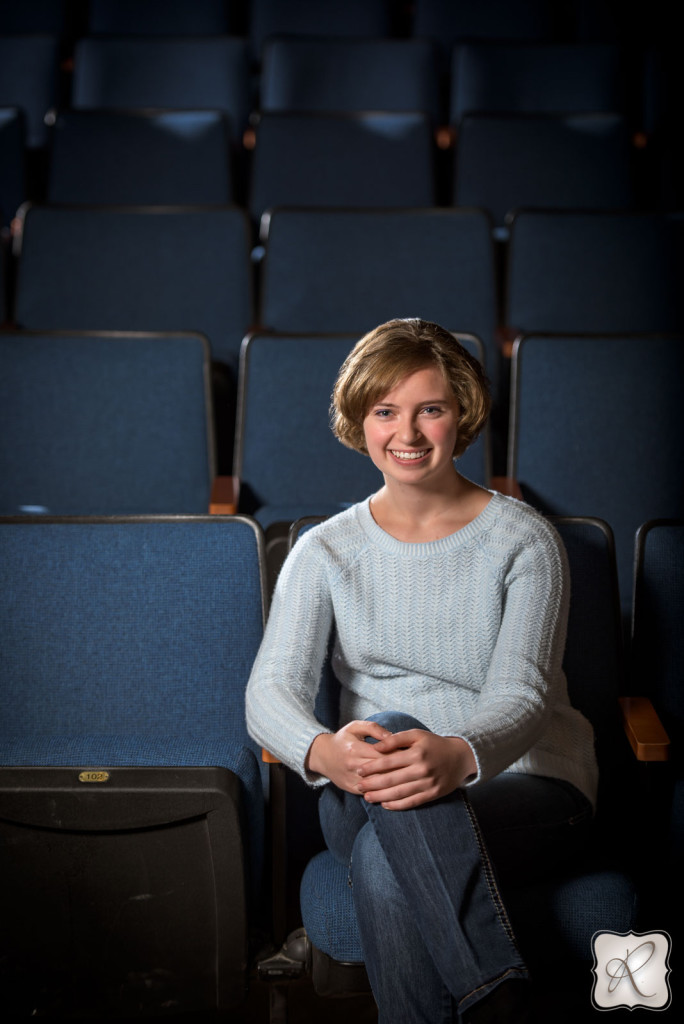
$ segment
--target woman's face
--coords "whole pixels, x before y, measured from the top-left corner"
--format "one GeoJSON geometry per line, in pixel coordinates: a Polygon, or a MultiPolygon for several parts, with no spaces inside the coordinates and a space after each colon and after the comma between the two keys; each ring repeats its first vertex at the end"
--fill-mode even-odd
{"type": "Polygon", "coordinates": [[[384,476],[387,484],[390,480],[407,485],[434,483],[445,473],[453,473],[453,454],[457,437],[459,414],[458,404],[446,379],[437,367],[431,366],[417,371],[404,378],[396,387],[374,404],[366,416],[363,424],[366,443],[371,459],[384,476]]]}

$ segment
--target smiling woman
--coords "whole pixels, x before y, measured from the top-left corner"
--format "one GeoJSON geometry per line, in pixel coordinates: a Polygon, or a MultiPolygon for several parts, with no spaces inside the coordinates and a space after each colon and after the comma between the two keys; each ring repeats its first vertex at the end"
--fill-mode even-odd
{"type": "Polygon", "coordinates": [[[528,977],[500,896],[498,878],[537,876],[547,864],[578,855],[591,817],[597,782],[591,726],[569,703],[562,663],[568,608],[567,559],[558,535],[542,516],[525,504],[476,485],[458,472],[458,459],[480,432],[489,412],[488,386],[479,366],[448,331],[433,323],[411,319],[389,321],[362,337],[344,362],[332,396],[332,428],[340,441],[372,459],[385,480],[377,493],[308,531],[293,548],[278,578],[265,635],[247,689],[247,722],[252,736],[321,792],[319,813],[328,849],[349,871],[359,934],[381,1024],[435,1024],[527,1021],[528,977]],[[318,721],[313,708],[332,629],[335,638],[332,666],[341,688],[338,729],[330,730],[318,721]]]}

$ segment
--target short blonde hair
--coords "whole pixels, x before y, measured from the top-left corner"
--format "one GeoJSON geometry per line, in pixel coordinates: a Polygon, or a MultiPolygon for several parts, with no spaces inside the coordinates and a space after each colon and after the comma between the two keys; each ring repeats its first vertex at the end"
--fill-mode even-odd
{"type": "Polygon", "coordinates": [[[373,406],[409,375],[426,367],[435,366],[442,372],[459,406],[458,435],[453,458],[459,457],[478,436],[489,414],[491,403],[489,385],[481,365],[449,331],[432,322],[412,318],[391,320],[375,328],[359,340],[341,367],[333,390],[331,406],[331,426],[336,437],[345,445],[367,455],[363,422],[373,406]]]}

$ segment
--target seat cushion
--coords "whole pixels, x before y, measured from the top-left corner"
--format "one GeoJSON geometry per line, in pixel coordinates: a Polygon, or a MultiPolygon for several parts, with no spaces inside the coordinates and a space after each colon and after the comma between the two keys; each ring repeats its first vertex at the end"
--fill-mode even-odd
{"type": "MultiPolygon", "coordinates": [[[[634,928],[636,917],[635,888],[630,878],[620,871],[597,870],[552,881],[548,880],[521,887],[505,896],[510,917],[524,956],[531,961],[557,960],[559,952],[582,961],[592,962],[592,936],[596,931],[605,930],[624,932],[634,928]]],[[[363,962],[363,954],[348,877],[348,870],[326,851],[315,856],[308,864],[301,882],[301,907],[303,924],[313,945],[335,960],[351,963],[363,962]]]]}

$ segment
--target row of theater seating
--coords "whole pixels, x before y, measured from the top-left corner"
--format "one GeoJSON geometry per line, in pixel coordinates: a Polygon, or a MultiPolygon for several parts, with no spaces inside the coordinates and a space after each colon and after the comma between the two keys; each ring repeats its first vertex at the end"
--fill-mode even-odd
{"type": "MultiPolygon", "coordinates": [[[[86,34],[73,40],[66,54],[59,35],[0,35],[0,106],[22,110],[24,142],[31,154],[50,147],[56,114],[68,110],[141,110],[149,108],[219,111],[225,118],[235,154],[243,155],[242,142],[250,122],[267,113],[382,112],[422,114],[442,145],[448,147],[458,133],[464,117],[476,114],[610,114],[622,118],[628,137],[655,154],[661,203],[681,198],[675,172],[682,151],[678,101],[682,75],[666,35],[616,36],[608,41],[545,40],[503,36],[486,39],[466,37],[450,44],[453,34],[433,30],[423,37],[393,38],[360,30],[353,38],[331,29],[330,36],[298,35],[296,18],[285,37],[268,34],[256,66],[248,37],[227,35],[184,36],[86,34]]],[[[516,149],[528,143],[521,127],[516,149]]],[[[577,142],[578,159],[584,154],[577,142]]]]}
{"type": "MultiPolygon", "coordinates": [[[[0,519],[0,663],[4,685],[0,745],[0,885],[4,920],[0,934],[0,988],[5,1012],[13,1016],[121,1017],[220,1010],[229,1021],[286,1020],[287,982],[310,972],[320,995],[360,993],[368,988],[345,874],[322,849],[310,790],[272,764],[269,779],[244,725],[244,690],[268,608],[263,530],[249,517],[141,517],[0,519]],[[262,982],[274,988],[269,1002],[251,999],[262,982]]],[[[662,727],[645,733],[651,697],[675,745],[681,736],[681,618],[684,607],[684,523],[648,523],[638,532],[633,629],[627,669],[622,653],[611,530],[597,519],[553,518],[569,554],[573,595],[565,664],[573,701],[595,725],[602,779],[594,842],[586,858],[561,875],[552,863],[546,876],[510,888],[505,897],[523,949],[538,981],[541,1017],[569,1024],[589,1019],[592,984],[592,937],[599,930],[676,933],[670,881],[681,867],[683,840],[681,763],[661,764],[669,744],[662,727]],[[617,727],[620,707],[629,743],[617,727]]],[[[330,680],[323,676],[317,712],[325,722],[335,702],[330,680]]],[[[300,522],[291,542],[313,522],[300,522]]]]}
{"type": "MultiPolygon", "coordinates": [[[[370,460],[341,446],[328,426],[328,399],[338,369],[355,340],[353,335],[276,334],[256,332],[246,338],[241,349],[237,431],[233,472],[225,476],[217,471],[208,346],[202,335],[9,331],[0,334],[0,514],[84,514],[242,512],[255,516],[267,532],[272,576],[278,571],[290,523],[305,515],[329,514],[372,493],[381,480],[370,460]]],[[[474,481],[518,493],[547,514],[596,514],[607,521],[616,535],[622,604],[626,615],[631,601],[631,563],[634,531],[646,519],[684,516],[684,488],[679,470],[684,460],[684,423],[681,399],[684,359],[682,335],[617,333],[612,335],[522,335],[514,347],[510,436],[506,479],[491,478],[491,431],[487,429],[461,460],[460,469],[474,481]]],[[[472,353],[481,356],[482,348],[475,336],[460,336],[472,353]]]]}
{"type": "MultiPolygon", "coordinates": [[[[455,143],[447,153],[438,149],[429,117],[420,112],[299,113],[287,111],[261,112],[255,120],[247,158],[237,159],[225,115],[218,111],[120,111],[98,109],[60,111],[49,135],[44,201],[50,204],[113,205],[245,205],[255,232],[265,211],[282,206],[379,207],[475,206],[488,212],[499,235],[505,235],[506,217],[521,206],[613,210],[663,209],[667,204],[641,162],[643,152],[633,147],[626,119],[620,114],[464,114],[455,143]]],[[[0,112],[0,129],[3,139],[5,222],[9,224],[25,199],[21,113],[9,107],[0,112]]]]}
{"type": "MultiPolygon", "coordinates": [[[[683,353],[682,222],[679,215],[526,211],[512,218],[506,252],[502,303],[490,222],[480,210],[462,209],[336,211],[279,209],[269,219],[264,258],[255,279],[246,216],[239,208],[130,210],[34,207],[26,214],[7,338],[1,338],[7,357],[5,408],[25,438],[23,463],[34,466],[35,476],[15,489],[9,469],[4,471],[4,512],[40,505],[52,511],[198,511],[207,501],[165,498],[153,506],[121,494],[121,505],[111,505],[111,489],[75,497],[76,462],[59,475],[80,508],[65,507],[28,453],[49,450],[34,443],[17,403],[31,388],[8,385],[12,373],[44,384],[52,398],[72,405],[78,390],[74,374],[56,391],[65,371],[21,368],[22,353],[30,361],[27,331],[192,331],[204,335],[212,365],[214,453],[218,475],[242,477],[249,489],[239,507],[251,513],[261,505],[300,506],[304,501],[355,501],[369,484],[359,458],[324,491],[325,472],[310,472],[319,459],[330,466],[349,453],[330,454],[327,407],[335,370],[362,332],[393,316],[423,316],[470,336],[493,383],[495,410],[479,467],[464,467],[482,481],[502,475],[519,477],[547,511],[601,513],[619,534],[628,508],[639,508],[628,525],[656,516],[681,515],[683,497],[675,469],[681,456],[680,386],[683,353]],[[237,399],[241,345],[249,330],[271,335],[270,367],[278,369],[271,388],[262,380],[248,401],[237,399]],[[546,341],[548,367],[533,386],[526,385],[519,355],[511,378],[509,356],[516,336],[579,335],[568,357],[558,337],[546,341]],[[286,451],[307,454],[305,463],[278,452],[290,475],[273,470],[272,423],[292,440],[286,451]],[[252,409],[258,410],[248,433],[261,437],[258,459],[244,456],[242,436],[252,409]],[[521,433],[521,396],[544,411],[524,437],[521,433]],[[632,403],[653,411],[637,425],[632,403]],[[301,429],[309,410],[316,428],[301,429]],[[554,432],[548,421],[574,424],[554,432]],[[572,447],[570,439],[584,431],[583,444],[572,447]]],[[[102,341],[88,359],[91,395],[106,393],[113,383],[102,341]]],[[[168,422],[181,403],[171,388],[158,394],[168,422]]],[[[159,357],[160,375],[178,373],[172,357],[159,357]]],[[[208,459],[204,455],[192,474],[206,480],[208,459]]],[[[133,352],[143,348],[129,345],[129,376],[135,377],[133,352]]],[[[39,423],[27,398],[28,422],[39,423]]]]}

